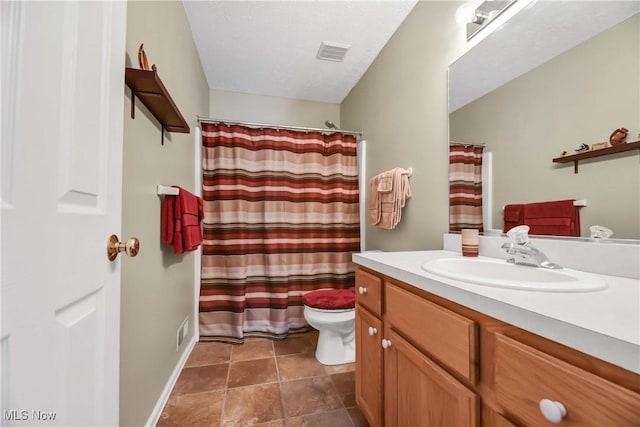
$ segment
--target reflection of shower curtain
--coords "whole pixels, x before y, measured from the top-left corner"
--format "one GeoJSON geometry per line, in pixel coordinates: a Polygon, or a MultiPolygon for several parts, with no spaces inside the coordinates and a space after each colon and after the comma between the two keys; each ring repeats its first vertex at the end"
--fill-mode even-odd
{"type": "Polygon", "coordinates": [[[449,149],[449,184],[450,188],[449,195],[449,227],[450,231],[459,231],[464,228],[469,228],[483,230],[482,205],[482,153],[484,147],[480,146],[450,144],[449,149]]]}
{"type": "Polygon", "coordinates": [[[239,341],[246,335],[285,336],[288,332],[308,328],[303,316],[302,293],[321,288],[352,288],[354,284],[354,267],[351,261],[351,253],[359,251],[359,211],[358,174],[355,137],[340,134],[324,135],[320,133],[269,129],[255,129],[234,125],[202,123],[203,159],[204,236],[200,298],[200,338],[239,341]]]}

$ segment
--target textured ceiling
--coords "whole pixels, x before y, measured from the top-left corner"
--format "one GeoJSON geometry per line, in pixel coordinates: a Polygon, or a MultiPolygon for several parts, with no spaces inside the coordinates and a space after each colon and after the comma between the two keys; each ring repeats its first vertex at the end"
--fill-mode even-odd
{"type": "Polygon", "coordinates": [[[197,1],[183,0],[184,7],[209,85],[211,89],[334,103],[341,103],[415,5],[415,0],[376,1],[361,1],[346,0],[340,1],[197,1]],[[342,63],[315,59],[322,41],[351,45],[342,63]]]}

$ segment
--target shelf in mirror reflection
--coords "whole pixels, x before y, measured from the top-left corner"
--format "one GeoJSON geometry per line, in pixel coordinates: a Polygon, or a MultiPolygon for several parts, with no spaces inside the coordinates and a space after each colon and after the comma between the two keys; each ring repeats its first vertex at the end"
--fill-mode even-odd
{"type": "Polygon", "coordinates": [[[605,148],[577,153],[576,154],[563,156],[553,159],[553,163],[563,163],[574,162],[574,173],[578,174],[578,164],[579,160],[598,157],[634,150],[640,150],[640,141],[634,141],[636,142],[618,144],[605,148]]]}

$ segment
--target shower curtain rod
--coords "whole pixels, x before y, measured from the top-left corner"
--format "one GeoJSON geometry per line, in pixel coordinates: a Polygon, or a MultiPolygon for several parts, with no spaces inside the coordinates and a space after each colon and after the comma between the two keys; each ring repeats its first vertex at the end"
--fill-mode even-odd
{"type": "Polygon", "coordinates": [[[471,146],[482,147],[486,147],[486,143],[480,143],[478,144],[461,142],[451,141],[450,140],[449,145],[462,145],[471,146]]]}
{"type": "Polygon", "coordinates": [[[198,123],[204,122],[209,123],[222,123],[230,125],[239,125],[251,127],[262,127],[276,129],[306,131],[315,131],[327,133],[340,133],[350,135],[354,135],[361,138],[364,132],[358,131],[348,131],[339,129],[325,128],[298,127],[294,126],[270,124],[266,123],[261,123],[241,121],[233,121],[209,118],[205,118],[197,116],[198,123]]]}

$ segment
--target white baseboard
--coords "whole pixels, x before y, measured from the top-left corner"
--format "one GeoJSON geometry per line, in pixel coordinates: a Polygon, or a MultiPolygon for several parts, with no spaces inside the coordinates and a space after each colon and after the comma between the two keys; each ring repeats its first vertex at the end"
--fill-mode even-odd
{"type": "Polygon", "coordinates": [[[145,424],[145,426],[156,426],[162,412],[168,400],[172,390],[175,385],[180,374],[185,365],[187,360],[196,344],[197,340],[195,334],[189,342],[166,384],[166,385],[155,406],[148,420],[145,424]]]}

